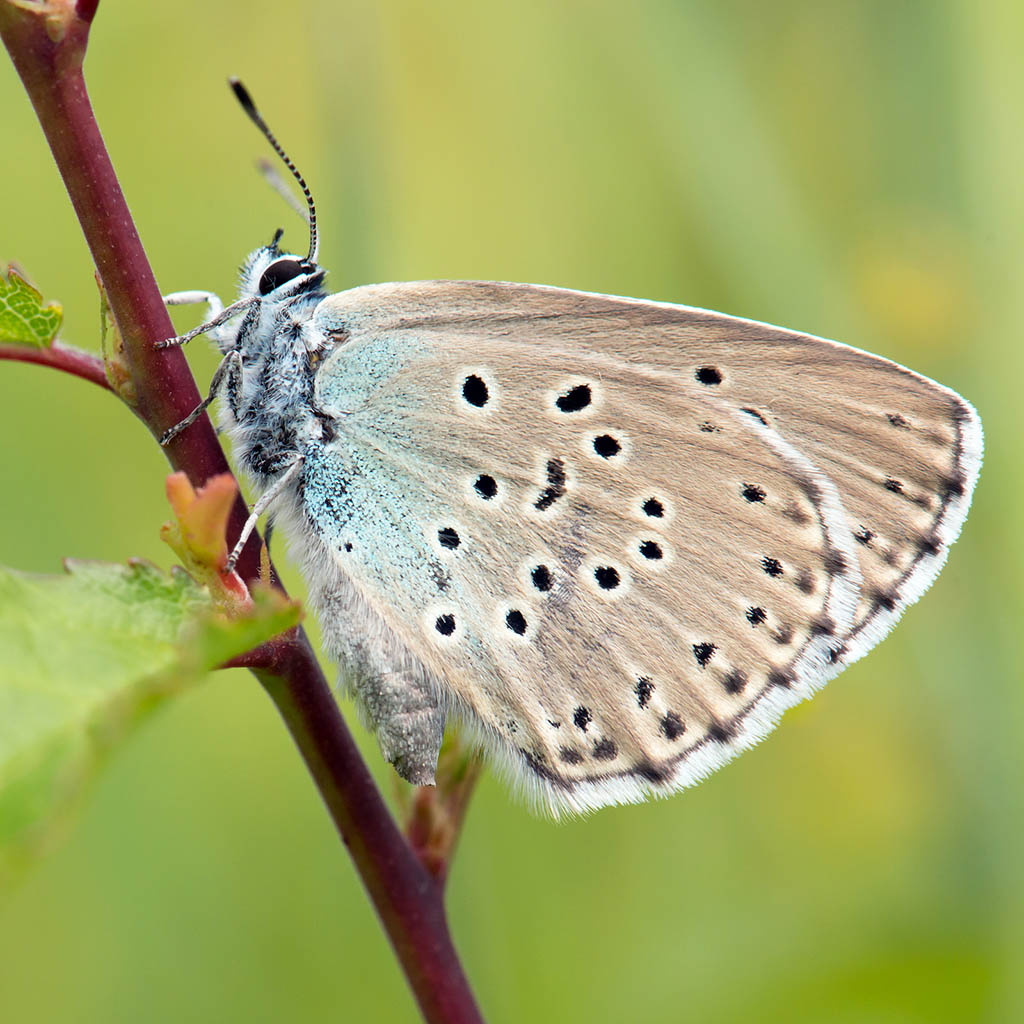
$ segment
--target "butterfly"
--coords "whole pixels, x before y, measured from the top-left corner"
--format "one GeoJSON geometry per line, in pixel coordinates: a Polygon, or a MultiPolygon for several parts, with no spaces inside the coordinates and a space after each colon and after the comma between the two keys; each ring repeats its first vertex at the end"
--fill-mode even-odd
{"type": "Polygon", "coordinates": [[[458,718],[532,802],[556,814],[666,794],[696,782],[771,731],[780,715],[872,648],[934,580],[963,524],[982,461],[982,427],[976,411],[956,393],[892,362],[832,341],[699,309],[533,285],[460,280],[381,284],[327,294],[311,193],[239,83],[232,83],[241,104],[291,170],[309,205],[310,247],[305,256],[280,249],[281,233],[251,254],[242,271],[240,299],[226,309],[210,293],[179,293],[168,301],[208,301],[213,317],[172,344],[206,332],[225,353],[206,400],[162,440],[189,426],[217,394],[238,461],[261,493],[235,554],[261,514],[271,508],[301,566],[332,657],[398,773],[415,784],[432,783],[446,721],[458,718]]]}

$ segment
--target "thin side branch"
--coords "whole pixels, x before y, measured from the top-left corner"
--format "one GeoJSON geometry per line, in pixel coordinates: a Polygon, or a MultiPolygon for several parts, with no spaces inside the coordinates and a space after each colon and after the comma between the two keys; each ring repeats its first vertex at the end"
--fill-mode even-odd
{"type": "Polygon", "coordinates": [[[458,735],[446,737],[437,768],[437,784],[433,787],[420,787],[413,791],[406,830],[407,838],[421,861],[441,885],[445,883],[471,796],[483,767],[480,753],[471,747],[464,745],[458,735]]]}
{"type": "Polygon", "coordinates": [[[18,361],[48,366],[87,380],[108,390],[113,390],[107,378],[105,367],[102,359],[95,355],[54,341],[48,347],[42,347],[5,343],[0,343],[0,360],[18,361]]]}

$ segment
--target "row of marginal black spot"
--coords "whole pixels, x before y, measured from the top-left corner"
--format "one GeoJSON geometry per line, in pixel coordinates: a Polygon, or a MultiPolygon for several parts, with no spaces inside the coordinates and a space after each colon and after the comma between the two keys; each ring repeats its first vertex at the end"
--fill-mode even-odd
{"type": "MultiPolygon", "coordinates": [[[[686,731],[686,725],[678,712],[667,709],[658,722],[659,731],[671,742],[678,740],[686,731]]],[[[649,705],[655,690],[655,685],[649,677],[643,676],[637,680],[634,690],[639,708],[644,710],[649,705]]],[[[734,725],[712,720],[707,730],[708,737],[718,742],[728,742],[735,736],[734,725]]],[[[604,738],[595,742],[591,755],[597,760],[609,760],[618,755],[617,747],[612,740],[604,738]]],[[[741,692],[747,684],[746,674],[737,669],[728,674],[724,684],[728,693],[735,694],[741,692]]],[[[582,705],[575,709],[572,720],[575,727],[586,733],[593,720],[590,709],[582,705]]],[[[716,649],[714,643],[693,644],[694,653],[702,667],[709,662],[716,649]]],[[[571,765],[579,765],[585,758],[575,747],[563,746],[558,753],[562,762],[571,765]]],[[[769,680],[774,684],[787,687],[793,683],[791,677],[784,672],[775,672],[769,680]]],[[[660,776],[653,781],[665,781],[660,776]]],[[[553,726],[558,727],[558,722],[551,722],[553,726]]]]}
{"type": "MultiPolygon", "coordinates": [[[[659,723],[660,732],[670,741],[674,741],[683,735],[686,727],[681,717],[677,712],[670,710],[661,716],[659,723]]],[[[647,677],[639,677],[635,689],[639,707],[644,710],[648,705],[655,690],[654,683],[647,677]]],[[[596,760],[609,760],[617,756],[617,747],[611,739],[603,738],[595,743],[592,755],[596,760]]],[[[589,707],[581,705],[574,710],[572,720],[575,727],[585,733],[594,720],[589,707]]],[[[573,747],[563,746],[560,751],[560,759],[565,763],[574,765],[583,762],[583,756],[573,747]]]]}

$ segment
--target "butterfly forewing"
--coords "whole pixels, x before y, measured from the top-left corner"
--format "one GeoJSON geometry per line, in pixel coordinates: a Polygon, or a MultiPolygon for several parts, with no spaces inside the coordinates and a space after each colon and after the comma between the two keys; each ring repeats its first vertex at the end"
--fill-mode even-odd
{"type": "Polygon", "coordinates": [[[857,543],[865,582],[858,614],[859,636],[876,616],[889,624],[892,610],[912,602],[936,575],[963,522],[980,465],[982,428],[974,409],[955,393],[890,361],[839,344],[795,332],[691,308],[528,285],[467,282],[427,282],[414,284],[371,286],[343,294],[357,316],[370,314],[378,301],[383,306],[373,314],[378,330],[414,322],[421,337],[438,332],[452,340],[483,335],[519,339],[546,347],[564,345],[578,357],[586,353],[665,372],[680,382],[697,382],[705,392],[759,415],[840,486],[844,508],[857,543]]]}
{"type": "Polygon", "coordinates": [[[946,390],[883,360],[829,342],[699,311],[530,286],[433,282],[361,288],[329,298],[317,311],[316,326],[338,344],[318,376],[317,402],[340,428],[327,456],[347,485],[340,509],[319,527],[333,535],[337,563],[443,690],[553,807],[593,807],[687,784],[761,736],[779,714],[879,638],[866,630],[879,615],[893,618],[931,579],[964,514],[981,444],[971,408],[946,390]]]}

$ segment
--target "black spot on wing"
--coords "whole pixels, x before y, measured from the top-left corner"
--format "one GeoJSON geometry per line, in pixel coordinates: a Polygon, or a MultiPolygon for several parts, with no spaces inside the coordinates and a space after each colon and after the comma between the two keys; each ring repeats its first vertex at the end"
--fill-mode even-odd
{"type": "Polygon", "coordinates": [[[945,497],[960,497],[964,495],[966,491],[966,476],[961,471],[943,481],[942,488],[945,497]]]}
{"type": "Polygon", "coordinates": [[[634,766],[633,772],[651,784],[665,784],[670,778],[669,773],[662,769],[658,768],[650,762],[640,762],[634,766]]]}
{"type": "Polygon", "coordinates": [[[541,493],[535,503],[535,508],[541,511],[545,510],[566,493],[566,476],[564,462],[560,459],[548,459],[546,467],[547,485],[541,493]]]}
{"type": "Polygon", "coordinates": [[[692,645],[693,651],[698,664],[702,668],[706,667],[710,661],[716,649],[716,645],[709,642],[703,642],[692,645]]]}
{"type": "Polygon", "coordinates": [[[466,402],[474,407],[481,408],[486,404],[489,398],[489,394],[487,386],[483,379],[476,375],[469,375],[464,379],[462,390],[463,396],[466,402]]]}
{"type": "Polygon", "coordinates": [[[453,550],[459,547],[461,541],[458,532],[452,527],[445,527],[438,530],[438,540],[440,545],[445,548],[453,550]]]}
{"type": "Polygon", "coordinates": [[[818,636],[833,635],[836,630],[836,622],[825,614],[812,621],[810,631],[812,636],[818,636]]]}
{"type": "Polygon", "coordinates": [[[527,627],[526,619],[521,611],[513,609],[507,613],[505,621],[508,629],[514,633],[521,636],[525,634],[527,627]]]}
{"type": "Polygon", "coordinates": [[[768,681],[771,685],[786,689],[790,688],[794,685],[796,680],[794,674],[791,670],[787,669],[774,668],[768,672],[768,681]]]}
{"type": "Polygon", "coordinates": [[[534,567],[531,571],[531,579],[534,587],[541,592],[546,592],[551,590],[553,585],[552,577],[549,568],[545,565],[541,564],[534,567]]]}
{"type": "Polygon", "coordinates": [[[716,720],[711,722],[708,728],[708,737],[712,740],[719,743],[725,743],[730,741],[735,738],[735,725],[716,720]]]}
{"type": "Polygon", "coordinates": [[[487,474],[481,474],[474,483],[474,488],[477,492],[479,496],[485,500],[491,500],[497,493],[497,484],[494,478],[487,474]]]}
{"type": "Polygon", "coordinates": [[[661,501],[654,497],[650,497],[643,502],[642,509],[645,515],[652,518],[660,518],[664,517],[664,507],[661,501]]]}
{"type": "Polygon", "coordinates": [[[645,677],[641,677],[638,681],[634,689],[638,702],[639,708],[645,708],[649,702],[653,694],[655,687],[649,678],[645,677]]]}
{"type": "Polygon", "coordinates": [[[811,522],[811,516],[795,502],[791,502],[783,510],[783,515],[797,525],[806,525],[811,522]]]}
{"type": "Polygon", "coordinates": [[[649,560],[661,560],[663,557],[663,550],[657,542],[649,540],[644,540],[639,546],[639,553],[645,558],[649,560]]]}
{"type": "Polygon", "coordinates": [[[520,748],[519,752],[527,765],[533,772],[550,783],[560,788],[566,789],[571,788],[572,784],[569,780],[563,779],[548,767],[543,754],[539,752],[533,752],[520,748]]]}
{"type": "Polygon", "coordinates": [[[556,399],[555,404],[562,413],[570,413],[579,412],[591,404],[592,394],[590,386],[586,384],[581,384],[571,389],[556,399]]]}
{"type": "Polygon", "coordinates": [[[795,582],[798,589],[805,594],[813,594],[815,590],[815,582],[813,574],[810,570],[804,568],[798,572],[795,582]]]}
{"type": "Polygon", "coordinates": [[[685,730],[685,726],[681,718],[676,712],[670,711],[662,717],[660,724],[660,728],[665,737],[671,741],[675,740],[682,736],[685,730]]]}
{"type": "Polygon", "coordinates": [[[727,693],[734,695],[741,693],[747,685],[748,679],[746,673],[741,670],[735,669],[727,673],[722,680],[722,684],[727,693]]]}

